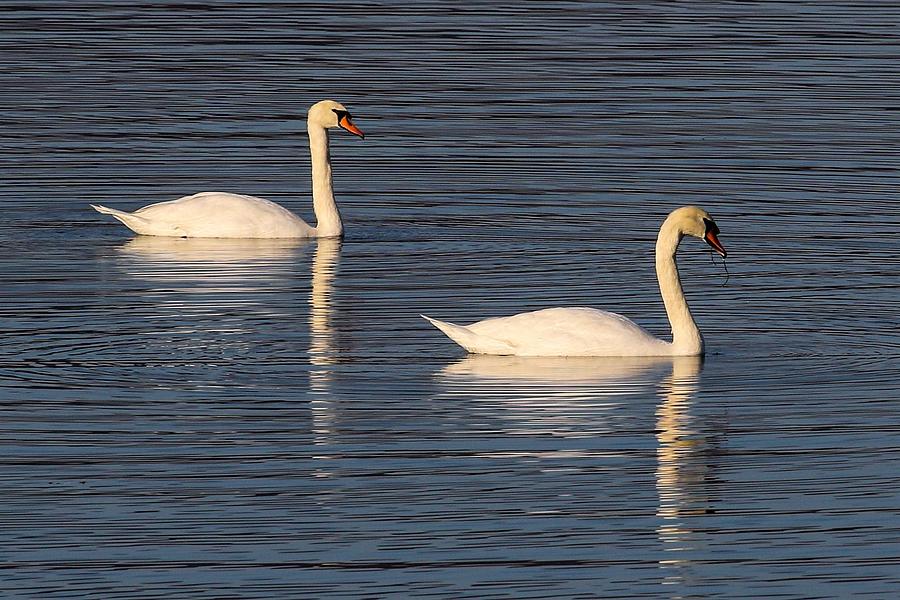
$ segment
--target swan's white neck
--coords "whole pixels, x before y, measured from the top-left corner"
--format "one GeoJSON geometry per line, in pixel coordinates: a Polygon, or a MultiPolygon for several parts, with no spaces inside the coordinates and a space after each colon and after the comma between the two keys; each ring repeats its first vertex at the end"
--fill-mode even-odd
{"type": "Polygon", "coordinates": [[[333,195],[329,145],[327,130],[320,125],[308,121],[308,130],[312,168],[312,191],[314,212],[317,220],[316,231],[317,237],[334,237],[341,236],[343,232],[341,217],[333,195]]]}
{"type": "Polygon", "coordinates": [[[672,349],[674,355],[697,355],[703,353],[703,340],[699,330],[692,316],[682,289],[675,259],[676,251],[684,234],[673,223],[667,222],[661,227],[656,246],[656,271],[660,289],[673,335],[672,349]]]}

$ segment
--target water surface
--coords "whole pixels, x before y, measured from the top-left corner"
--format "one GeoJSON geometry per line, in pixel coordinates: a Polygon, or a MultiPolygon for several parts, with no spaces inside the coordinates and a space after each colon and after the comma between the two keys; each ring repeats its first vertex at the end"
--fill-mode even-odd
{"type": "Polygon", "coordinates": [[[344,5],[262,1],[201,4],[77,2],[6,3],[0,10],[0,153],[5,168],[0,186],[0,323],[5,335],[0,367],[1,592],[8,597],[182,598],[369,597],[485,598],[890,597],[898,592],[898,420],[895,380],[900,364],[897,252],[899,163],[897,7],[833,2],[707,3],[592,2],[344,5]],[[653,239],[667,211],[691,202],[713,213],[729,253],[728,272],[695,240],[684,241],[678,262],[693,310],[708,343],[706,360],[531,359],[469,357],[417,315],[463,322],[551,306],[595,306],[621,312],[662,337],[668,330],[653,271],[653,239]],[[367,139],[332,134],[335,186],[348,234],[343,242],[141,239],[86,206],[92,202],[128,209],[206,189],[264,195],[311,219],[304,113],[325,96],[347,104],[367,139]]]}

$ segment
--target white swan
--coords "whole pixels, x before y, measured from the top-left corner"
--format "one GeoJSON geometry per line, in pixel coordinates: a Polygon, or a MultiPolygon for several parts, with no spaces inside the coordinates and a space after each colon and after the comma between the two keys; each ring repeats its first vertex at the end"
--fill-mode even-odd
{"type": "Polygon", "coordinates": [[[313,105],[308,112],[308,129],[312,168],[313,205],[317,223],[314,228],[280,205],[265,199],[245,195],[220,192],[203,192],[173,200],[149,205],[130,213],[97,205],[90,205],[99,212],[110,214],[136,233],[145,235],[175,237],[222,238],[292,238],[337,237],[344,233],[341,219],[333,194],[327,128],[339,127],[363,138],[363,133],[353,123],[350,114],[344,106],[331,100],[324,100],[313,105]]]}
{"type": "Polygon", "coordinates": [[[672,330],[673,339],[671,343],[656,338],[627,318],[617,314],[591,308],[552,308],[505,317],[487,319],[467,326],[461,326],[422,316],[471,353],[482,354],[532,356],[678,356],[699,355],[703,354],[703,339],[693,319],[682,290],[675,260],[676,251],[683,236],[688,235],[703,239],[723,257],[727,254],[717,237],[719,230],[711,216],[700,207],[686,206],[672,211],[661,226],[656,245],[656,269],[661,293],[672,330]]]}

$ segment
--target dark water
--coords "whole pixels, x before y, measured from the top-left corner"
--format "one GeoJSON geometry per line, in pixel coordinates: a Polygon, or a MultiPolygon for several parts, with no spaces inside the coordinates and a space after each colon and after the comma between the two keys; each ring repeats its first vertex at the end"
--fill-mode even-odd
{"type": "Polygon", "coordinates": [[[900,167],[900,9],[885,3],[789,2],[306,3],[298,2],[136,3],[68,1],[0,4],[0,261],[0,410],[0,591],[5,597],[202,598],[344,597],[517,598],[894,597],[900,589],[900,467],[898,250],[900,167]],[[653,272],[653,238],[667,211],[691,202],[714,214],[729,252],[729,279],[701,244],[686,240],[679,255],[682,277],[709,349],[705,362],[469,358],[417,314],[464,322],[550,306],[592,305],[622,312],[660,336],[668,331],[653,272]],[[368,139],[332,135],[336,190],[348,233],[343,243],[139,239],[86,206],[91,201],[128,209],[205,189],[265,196],[311,218],[304,111],[326,96],[347,104],[368,139]]]}

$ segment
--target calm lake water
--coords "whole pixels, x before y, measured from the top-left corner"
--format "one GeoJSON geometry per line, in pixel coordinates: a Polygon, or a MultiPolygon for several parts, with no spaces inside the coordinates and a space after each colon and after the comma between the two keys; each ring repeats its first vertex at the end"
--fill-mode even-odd
{"type": "Polygon", "coordinates": [[[736,598],[895,597],[900,589],[900,466],[898,245],[900,170],[900,8],[883,3],[789,2],[304,3],[300,2],[133,3],[69,0],[0,5],[0,246],[2,353],[0,357],[0,595],[27,598],[736,598]],[[653,271],[654,233],[669,210],[688,202],[708,208],[720,225],[730,276],[702,243],[686,239],[679,255],[684,285],[708,346],[706,360],[525,359],[470,357],[417,315],[462,322],[552,306],[597,306],[626,314],[659,336],[669,334],[653,271]],[[264,195],[311,219],[305,111],[323,97],[345,102],[368,138],[332,133],[335,185],[348,236],[341,242],[142,239],[87,206],[91,202],[127,209],[208,189],[264,195]]]}

